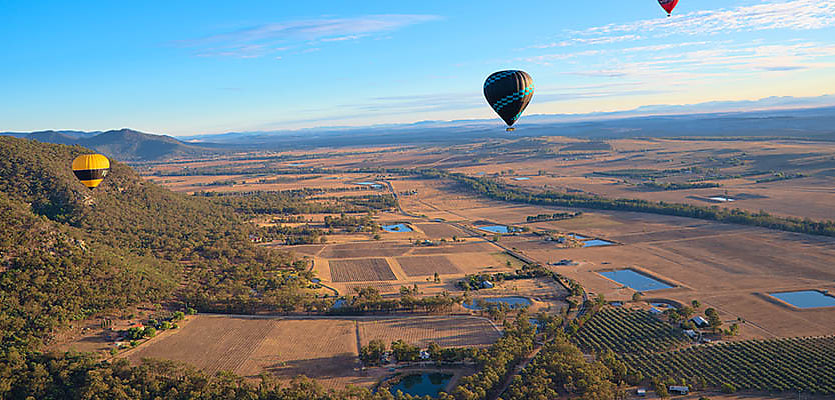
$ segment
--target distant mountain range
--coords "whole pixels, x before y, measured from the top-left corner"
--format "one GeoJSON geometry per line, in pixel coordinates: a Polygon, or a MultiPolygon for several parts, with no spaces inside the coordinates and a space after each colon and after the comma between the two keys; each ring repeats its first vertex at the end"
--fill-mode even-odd
{"type": "Polygon", "coordinates": [[[27,133],[12,132],[2,133],[4,135],[24,138],[46,143],[73,145],[79,145],[96,151],[109,157],[122,161],[148,161],[205,155],[218,152],[218,148],[213,148],[211,144],[188,144],[169,136],[150,134],[127,129],[87,132],[67,130],[57,131],[52,130],[27,133]]]}
{"type": "Polygon", "coordinates": [[[494,138],[549,136],[562,136],[600,140],[639,137],[775,137],[835,140],[835,95],[810,98],[772,97],[754,101],[732,102],[715,102],[692,105],[645,106],[630,111],[576,115],[533,115],[524,117],[514,133],[508,134],[497,120],[422,121],[418,123],[361,127],[335,127],[282,131],[236,132],[175,138],[169,136],[148,134],[128,129],[88,132],[68,130],[55,130],[26,133],[10,132],[0,134],[59,144],[81,145],[122,161],[152,161],[203,156],[233,151],[307,149],[322,147],[440,144],[465,143],[494,138]]]}

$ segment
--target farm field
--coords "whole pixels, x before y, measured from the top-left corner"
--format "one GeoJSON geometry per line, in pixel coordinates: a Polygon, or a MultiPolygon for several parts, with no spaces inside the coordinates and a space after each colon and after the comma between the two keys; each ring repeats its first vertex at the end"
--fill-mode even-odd
{"type": "Polygon", "coordinates": [[[381,258],[366,258],[364,259],[350,259],[330,260],[329,262],[331,273],[331,277],[334,282],[380,281],[389,280],[396,280],[395,276],[386,260],[381,258]]]}
{"type": "MultiPolygon", "coordinates": [[[[467,274],[511,272],[522,266],[519,257],[543,264],[572,259],[572,265],[551,265],[551,270],[581,283],[590,297],[602,294],[609,301],[629,301],[636,291],[599,275],[603,271],[630,269],[671,284],[672,288],[644,292],[645,298],[687,304],[698,299],[701,315],[708,306],[717,310],[726,327],[739,322],[741,335],[725,339],[731,345],[759,340],[828,335],[835,331],[835,308],[800,310],[774,300],[767,293],[796,290],[835,291],[835,239],[703,220],[643,213],[544,206],[492,200],[474,194],[453,181],[384,173],[366,174],[341,172],[351,168],[435,168],[492,179],[531,193],[546,191],[734,208],[816,219],[832,219],[831,204],[835,204],[835,144],[797,141],[632,139],[588,144],[575,138],[503,139],[489,145],[462,145],[453,151],[472,153],[460,158],[444,148],[364,149],[355,154],[337,154],[300,161],[305,167],[271,164],[271,168],[299,168],[297,172],[251,177],[244,162],[230,174],[180,177],[153,176],[178,191],[233,191],[313,188],[326,189],[324,196],[368,194],[396,194],[400,208],[373,213],[377,224],[408,223],[414,232],[357,233],[328,234],[327,243],[293,246],[269,245],[314,259],[313,273],[342,296],[354,294],[357,288],[374,287],[384,295],[397,294],[402,286],[417,287],[420,295],[461,294],[455,283],[467,274]],[[574,242],[561,245],[532,233],[549,231],[611,241],[611,246],[582,248],[574,242]],[[579,211],[583,214],[567,220],[527,222],[528,216],[579,211]],[[497,235],[474,228],[489,225],[524,227],[531,231],[497,235]],[[385,183],[383,189],[355,188],[360,181],[385,183]],[[305,172],[304,167],[334,168],[335,172],[305,172]],[[550,153],[533,155],[526,149],[532,146],[550,153]],[[710,197],[733,197],[733,202],[710,201],[710,197]],[[440,283],[430,280],[435,271],[440,274],[440,283]],[[715,187],[695,187],[705,181],[715,187]]],[[[330,355],[312,345],[305,355],[282,347],[283,343],[257,342],[261,358],[224,360],[250,376],[267,369],[285,380],[298,369],[311,368],[332,388],[344,383],[370,384],[376,377],[354,377],[357,341],[406,339],[424,345],[430,341],[449,346],[468,345],[484,346],[495,340],[483,321],[420,317],[412,319],[335,320],[329,329],[346,350],[330,355]],[[341,367],[330,370],[326,360],[341,367]]],[[[738,357],[721,365],[698,364],[698,359],[715,357],[707,349],[683,359],[675,349],[689,349],[689,342],[643,311],[604,310],[579,331],[578,344],[589,353],[613,347],[618,353],[657,358],[639,360],[646,374],[664,373],[664,365],[695,363],[700,368],[737,369],[752,363],[746,350],[732,350],[738,357]],[[649,370],[649,363],[658,363],[657,370],[649,370]]],[[[500,282],[494,289],[479,290],[476,297],[525,296],[533,299],[536,311],[556,312],[567,305],[565,289],[550,281],[538,279],[500,282]]],[[[782,382],[728,375],[752,391],[745,398],[780,398],[756,394],[760,388],[778,389],[782,382]]],[[[789,384],[809,387],[815,383],[798,378],[789,384]]],[[[296,321],[294,330],[304,330],[308,321],[296,321]]],[[[305,215],[309,221],[321,221],[322,215],[305,215]]],[[[714,398],[738,398],[731,395],[710,395],[714,398]]]]}
{"type": "Polygon", "coordinates": [[[372,339],[381,339],[387,342],[402,339],[413,344],[424,346],[433,341],[442,346],[486,346],[494,342],[500,335],[494,326],[484,319],[464,316],[390,317],[377,320],[366,318],[342,318],[308,319],[243,317],[200,315],[193,317],[180,329],[166,333],[122,355],[136,364],[144,358],[158,358],[185,362],[212,374],[221,371],[230,371],[245,377],[255,378],[264,371],[285,382],[300,374],[316,379],[329,388],[338,388],[350,384],[366,386],[373,385],[384,372],[372,370],[368,375],[359,373],[358,343],[366,344],[372,339]]]}
{"type": "Polygon", "coordinates": [[[496,341],[501,336],[497,328],[490,322],[483,318],[471,317],[430,317],[401,318],[397,319],[383,319],[359,322],[359,330],[362,344],[364,345],[373,340],[379,339],[386,343],[390,343],[395,340],[402,339],[409,343],[425,347],[432,341],[442,347],[484,347],[496,341]]]}
{"type": "MultiPolygon", "coordinates": [[[[766,338],[823,334],[835,330],[835,311],[829,309],[795,310],[770,301],[763,293],[791,290],[835,290],[835,239],[684,218],[631,212],[584,210],[584,215],[569,220],[525,223],[527,216],[574,210],[563,207],[546,207],[489,200],[463,191],[453,182],[398,176],[375,177],[358,174],[355,178],[384,180],[390,182],[396,193],[414,193],[398,199],[405,213],[424,216],[409,221],[429,238],[461,230],[452,224],[474,226],[483,223],[526,226],[531,229],[570,232],[617,242],[616,246],[563,249],[532,235],[502,236],[497,244],[476,240],[463,231],[461,236],[467,242],[427,247],[412,247],[407,240],[364,241],[299,247],[297,251],[331,261],[342,259],[387,258],[397,281],[368,282],[394,294],[401,285],[426,284],[422,276],[409,277],[397,258],[442,254],[460,271],[462,275],[444,275],[444,284],[424,286],[427,294],[452,288],[451,282],[466,273],[499,272],[505,263],[488,254],[501,253],[503,245],[544,264],[570,258],[579,264],[552,268],[582,283],[591,293],[602,294],[611,300],[628,300],[634,291],[602,277],[595,271],[622,268],[637,268],[677,286],[651,295],[686,303],[695,298],[719,311],[726,320],[744,319],[741,338],[766,338]]],[[[513,149],[515,141],[504,142],[479,165],[447,165],[451,170],[471,174],[495,174],[510,184],[533,190],[577,190],[581,192],[635,198],[652,195],[669,202],[675,199],[666,196],[696,196],[697,189],[647,192],[618,182],[618,177],[595,175],[596,171],[642,170],[677,170],[682,168],[668,161],[672,155],[687,166],[712,164],[729,174],[739,174],[747,169],[787,168],[806,152],[829,154],[834,150],[831,144],[791,142],[772,143],[752,141],[609,140],[612,151],[573,151],[562,153],[562,148],[575,148],[576,140],[549,138],[539,143],[561,152],[557,158],[524,158],[501,148],[513,149]],[[751,165],[722,166],[716,160],[743,153],[752,159],[751,165]],[[517,175],[530,178],[524,181],[513,180],[517,175]]],[[[834,186],[825,171],[829,166],[825,157],[804,172],[808,178],[751,184],[749,178],[722,180],[721,185],[745,185],[750,195],[732,205],[745,208],[746,202],[776,213],[815,217],[825,214],[819,205],[806,205],[803,212],[796,212],[793,204],[773,200],[792,192],[794,184],[812,184],[816,191],[805,196],[803,201],[835,201],[827,191],[834,186]]],[[[374,162],[390,167],[436,164],[444,169],[444,158],[428,150],[413,149],[398,153],[380,152],[374,162]]],[[[347,279],[382,279],[373,272],[359,278],[333,277],[325,261],[314,269],[327,281],[347,279]]],[[[343,158],[318,159],[322,166],[356,167],[357,156],[343,158]]],[[[356,284],[349,287],[333,284],[342,293],[349,293],[356,284]]],[[[384,220],[404,220],[386,213],[384,220]]],[[[476,235],[489,240],[492,235],[484,234],[476,235]]]]}
{"type": "Polygon", "coordinates": [[[435,273],[447,275],[448,274],[456,274],[460,272],[457,267],[444,256],[410,256],[408,257],[398,257],[397,261],[409,277],[418,276],[427,276],[435,273]]]}

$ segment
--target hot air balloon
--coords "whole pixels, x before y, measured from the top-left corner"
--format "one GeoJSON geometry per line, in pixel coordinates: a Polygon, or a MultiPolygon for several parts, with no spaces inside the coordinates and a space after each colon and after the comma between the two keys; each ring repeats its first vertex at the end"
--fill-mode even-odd
{"type": "Polygon", "coordinates": [[[91,189],[97,188],[108,173],[110,169],[110,165],[109,161],[105,156],[98,154],[87,154],[76,157],[72,163],[72,168],[75,175],[84,185],[91,189]]]}
{"type": "Polygon", "coordinates": [[[670,17],[673,10],[677,5],[679,1],[680,0],[658,0],[659,3],[663,9],[667,12],[667,16],[670,17]]]}
{"type": "Polygon", "coordinates": [[[497,114],[505,121],[508,126],[507,131],[513,131],[512,125],[519,119],[531,100],[534,92],[534,85],[531,76],[525,72],[520,70],[507,70],[493,73],[486,80],[484,86],[484,94],[487,101],[497,114]]]}

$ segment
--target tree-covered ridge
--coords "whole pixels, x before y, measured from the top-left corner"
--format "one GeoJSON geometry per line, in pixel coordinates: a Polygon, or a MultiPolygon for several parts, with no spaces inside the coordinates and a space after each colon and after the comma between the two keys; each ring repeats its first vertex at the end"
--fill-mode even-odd
{"type": "Polygon", "coordinates": [[[89,190],[76,180],[69,167],[73,157],[90,151],[81,148],[0,137],[0,237],[3,244],[0,257],[0,325],[3,329],[3,346],[32,346],[47,338],[51,330],[69,321],[140,302],[155,302],[162,299],[176,300],[201,310],[293,309],[310,295],[303,289],[304,279],[290,277],[305,264],[294,265],[290,255],[257,247],[248,237],[254,228],[240,220],[231,209],[205,199],[174,193],[139,178],[129,167],[117,162],[111,162],[111,172],[98,189],[89,190]]]}
{"type": "Polygon", "coordinates": [[[64,226],[29,212],[25,204],[8,199],[4,193],[0,193],[0,349],[15,347],[23,349],[35,349],[49,342],[53,331],[68,322],[110,309],[121,308],[143,301],[157,301],[170,296],[175,285],[173,279],[175,267],[170,263],[150,257],[140,256],[96,242],[77,229],[64,226]]]}

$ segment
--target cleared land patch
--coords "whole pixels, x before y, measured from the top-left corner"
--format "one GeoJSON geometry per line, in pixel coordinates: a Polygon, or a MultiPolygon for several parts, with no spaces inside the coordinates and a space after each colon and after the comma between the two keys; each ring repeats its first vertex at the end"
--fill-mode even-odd
{"type": "Polygon", "coordinates": [[[128,359],[137,363],[143,358],[159,358],[186,362],[211,374],[221,371],[236,371],[250,356],[254,350],[279,321],[273,320],[266,320],[225,317],[198,316],[179,330],[140,347],[127,355],[128,359]]]}
{"type": "Polygon", "coordinates": [[[409,276],[421,276],[432,275],[437,272],[439,274],[457,274],[461,271],[448,259],[444,256],[412,256],[408,257],[398,257],[396,261],[400,264],[404,271],[409,276]]]}
{"type": "Polygon", "coordinates": [[[318,256],[325,258],[348,258],[371,257],[390,257],[404,255],[411,247],[405,244],[379,243],[350,243],[348,244],[328,245],[318,256]]]}
{"type": "Polygon", "coordinates": [[[328,387],[343,387],[349,383],[360,383],[355,369],[358,363],[356,341],[356,322],[351,320],[281,320],[274,324],[267,337],[256,346],[252,346],[252,354],[235,373],[252,378],[263,372],[268,372],[280,378],[289,380],[300,374],[317,379],[328,387]]]}
{"type": "Polygon", "coordinates": [[[331,276],[333,282],[352,282],[397,280],[395,276],[386,260],[381,258],[368,258],[364,259],[334,260],[329,260],[331,276]]]}
{"type": "Polygon", "coordinates": [[[447,224],[439,223],[424,223],[422,224],[416,224],[425,234],[431,238],[449,238],[453,236],[462,236],[463,234],[461,231],[447,224]]]}
{"type": "Polygon", "coordinates": [[[418,317],[414,318],[383,319],[379,320],[360,322],[359,328],[361,342],[364,346],[372,340],[379,339],[386,343],[401,339],[411,344],[426,347],[431,341],[443,347],[453,347],[472,346],[483,347],[492,344],[500,337],[500,333],[485,319],[470,317],[418,317]]]}

